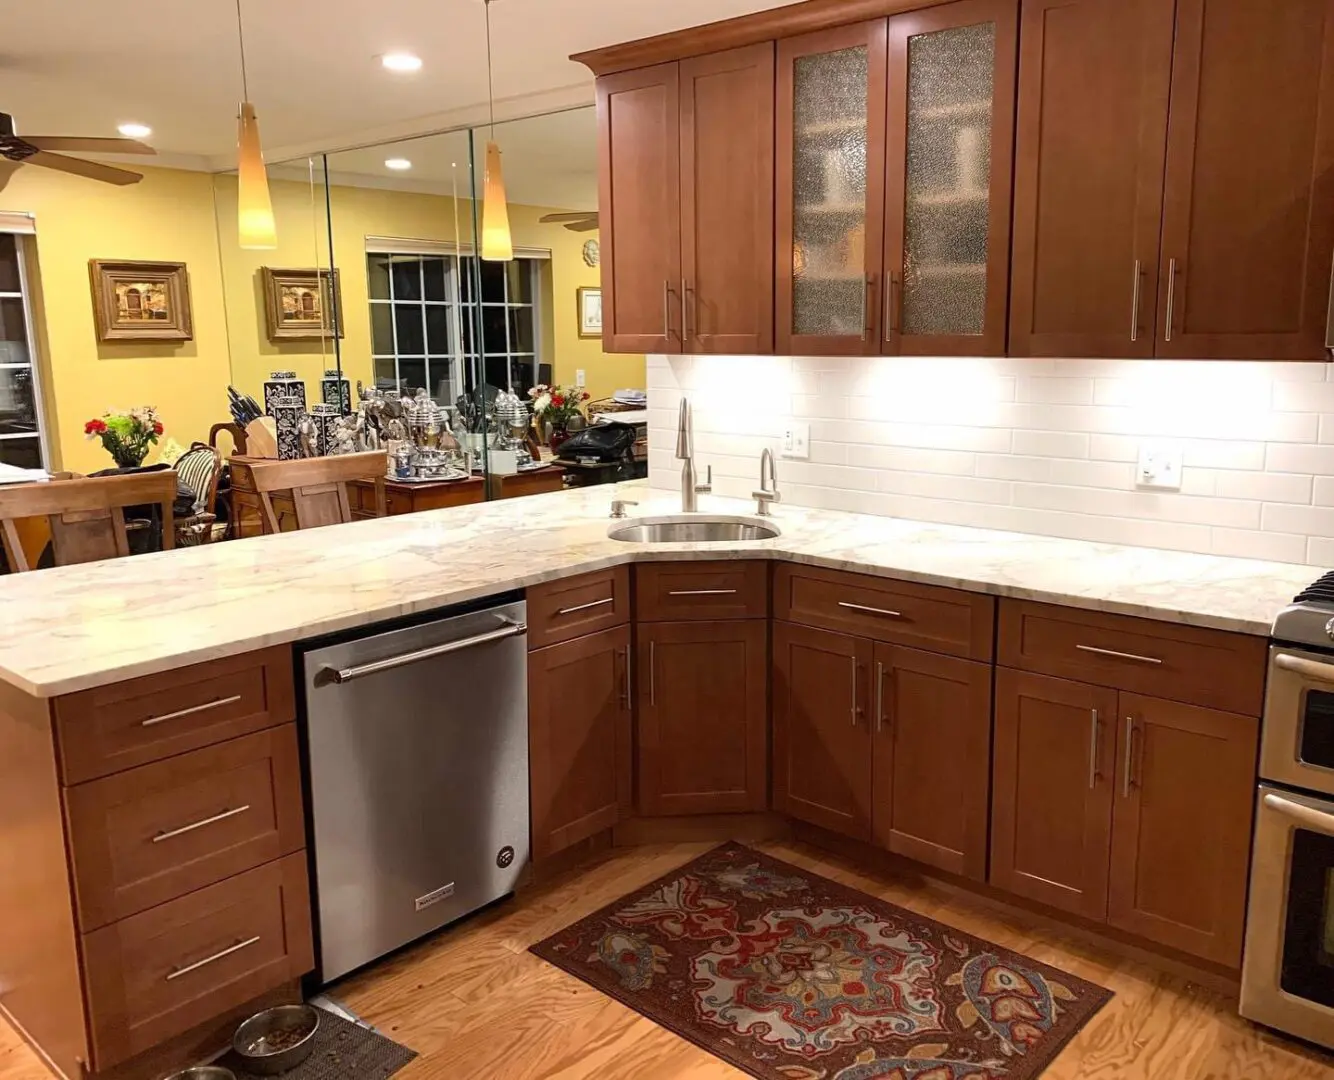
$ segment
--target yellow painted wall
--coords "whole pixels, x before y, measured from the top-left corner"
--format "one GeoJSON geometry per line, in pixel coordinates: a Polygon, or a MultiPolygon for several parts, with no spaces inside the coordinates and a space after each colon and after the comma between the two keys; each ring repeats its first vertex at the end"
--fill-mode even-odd
{"type": "MultiPolygon", "coordinates": [[[[287,180],[271,183],[280,246],[276,251],[244,252],[235,243],[236,178],[166,169],[144,168],[145,180],[133,187],[117,188],[34,168],[22,168],[0,192],[0,211],[29,211],[37,218],[38,340],[44,359],[43,384],[55,467],[87,472],[111,464],[98,444],[85,441],[82,423],[110,408],[155,403],[169,435],[184,444],[206,437],[210,424],[227,420],[226,385],[260,397],[262,380],[274,369],[294,369],[307,382],[309,400],[318,400],[318,380],[333,352],[318,342],[270,343],[266,336],[259,268],[328,265],[323,188],[287,180]],[[89,258],[183,261],[189,265],[195,340],[180,344],[98,344],[95,333],[87,265],[89,258]]],[[[344,324],[343,365],[352,382],[372,377],[364,237],[370,235],[453,241],[453,205],[448,197],[366,188],[333,188],[334,251],[342,282],[344,324]]],[[[645,385],[644,357],[602,354],[600,341],[577,338],[576,288],[599,285],[599,269],[584,266],[581,246],[591,235],[537,222],[550,209],[510,205],[515,244],[551,249],[553,360],[556,380],[573,384],[577,368],[585,369],[589,393],[600,398],[621,387],[645,385]]],[[[471,233],[471,205],[459,202],[465,240],[471,233]]]]}
{"type": "Polygon", "coordinates": [[[98,444],[84,440],[83,423],[111,408],[126,408],[140,404],[156,404],[167,431],[183,442],[206,437],[211,423],[227,419],[225,391],[230,367],[210,175],[172,170],[146,169],[144,181],[132,188],[119,188],[31,166],[16,170],[0,194],[0,210],[32,212],[37,220],[36,248],[40,293],[38,341],[43,357],[43,390],[55,467],[84,471],[110,467],[111,461],[98,444]],[[99,343],[95,333],[88,263],[91,258],[175,261],[187,262],[192,300],[194,340],[181,343],[99,343]]]}

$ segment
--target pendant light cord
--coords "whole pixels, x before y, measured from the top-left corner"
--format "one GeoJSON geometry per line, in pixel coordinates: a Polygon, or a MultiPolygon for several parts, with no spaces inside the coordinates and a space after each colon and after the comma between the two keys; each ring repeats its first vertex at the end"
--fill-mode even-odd
{"type": "MultiPolygon", "coordinates": [[[[492,0],[484,0],[485,13],[487,61],[489,111],[490,119],[490,132],[491,138],[494,142],[494,92],[491,38],[490,7],[492,0]]],[[[237,0],[239,6],[240,0],[237,0]]]]}
{"type": "Polygon", "coordinates": [[[240,50],[241,68],[243,83],[243,101],[249,101],[247,72],[246,67],[246,56],[244,42],[241,0],[236,0],[236,6],[238,25],[238,38],[240,50]]]}

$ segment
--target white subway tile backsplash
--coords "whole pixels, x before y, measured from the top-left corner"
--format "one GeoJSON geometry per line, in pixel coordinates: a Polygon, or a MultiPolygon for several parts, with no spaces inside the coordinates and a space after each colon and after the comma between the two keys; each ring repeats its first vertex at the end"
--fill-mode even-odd
{"type": "Polygon", "coordinates": [[[717,491],[748,497],[758,475],[758,455],[767,446],[777,450],[784,427],[794,417],[811,426],[809,461],[779,460],[780,485],[787,503],[1060,536],[1334,566],[1334,365],[1152,361],[1106,359],[766,357],[652,356],[648,368],[651,483],[671,489],[680,479],[674,459],[676,412],[683,392],[693,400],[698,467],[713,464],[717,491]],[[1179,441],[1185,464],[1179,493],[1136,488],[1136,465],[1144,439],[1179,441]]]}

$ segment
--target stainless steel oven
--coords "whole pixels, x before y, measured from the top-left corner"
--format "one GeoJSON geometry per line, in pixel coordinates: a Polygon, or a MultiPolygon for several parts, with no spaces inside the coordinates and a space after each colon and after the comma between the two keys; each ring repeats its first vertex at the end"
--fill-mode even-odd
{"type": "Polygon", "coordinates": [[[1306,591],[1274,623],[1263,720],[1256,815],[1240,1005],[1242,1016],[1327,1047],[1334,1047],[1334,574],[1327,575],[1306,591]]]}

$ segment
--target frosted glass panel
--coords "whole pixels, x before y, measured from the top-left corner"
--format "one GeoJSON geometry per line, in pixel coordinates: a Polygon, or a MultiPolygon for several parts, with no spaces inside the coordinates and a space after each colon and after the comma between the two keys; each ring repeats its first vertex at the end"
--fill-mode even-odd
{"type": "Polygon", "coordinates": [[[987,23],[914,36],[908,43],[908,87],[905,264],[903,268],[903,333],[929,335],[981,335],[984,323],[987,259],[992,103],[996,25],[987,23]]]}
{"type": "Polygon", "coordinates": [[[865,233],[866,229],[868,53],[865,47],[797,58],[794,70],[794,168],[793,333],[826,336],[861,335],[865,319],[864,302],[865,233]]]}

